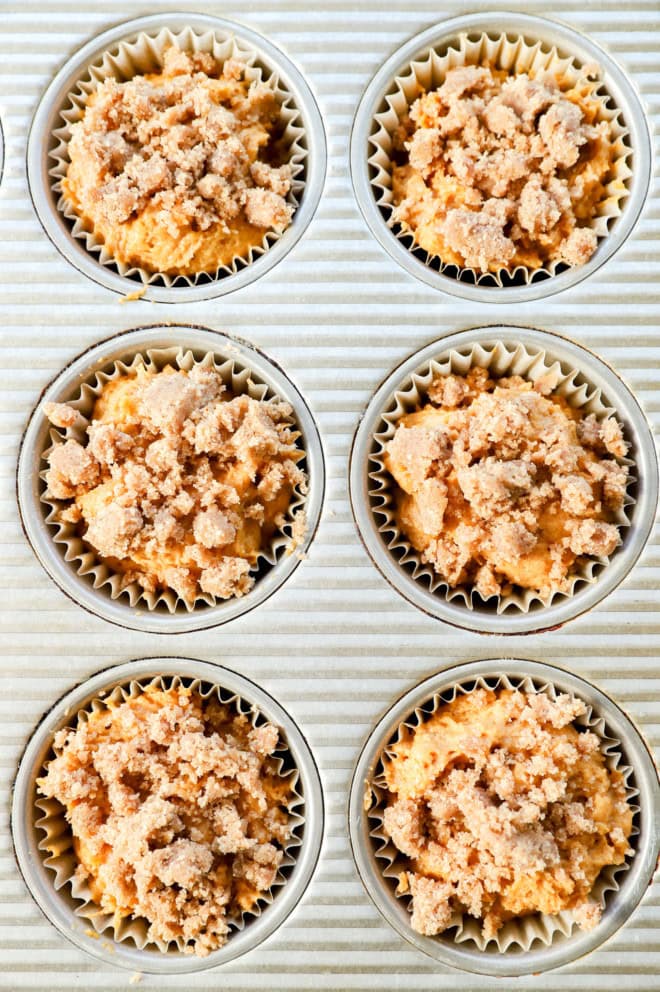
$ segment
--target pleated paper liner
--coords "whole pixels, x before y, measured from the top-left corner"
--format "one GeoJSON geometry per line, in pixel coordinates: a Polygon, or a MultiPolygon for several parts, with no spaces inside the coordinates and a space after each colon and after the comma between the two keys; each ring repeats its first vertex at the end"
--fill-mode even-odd
{"type": "MultiPolygon", "coordinates": [[[[42,484],[40,499],[43,509],[45,522],[52,531],[55,543],[64,546],[64,559],[77,574],[92,582],[93,588],[115,600],[124,598],[131,607],[144,606],[150,611],[163,610],[170,613],[216,606],[220,601],[210,594],[201,592],[194,601],[184,599],[170,589],[154,593],[145,590],[135,582],[125,586],[122,574],[116,572],[77,534],[75,525],[58,520],[58,512],[66,503],[49,498],[46,494],[46,459],[53,447],[71,437],[85,445],[85,429],[90,420],[95,403],[107,383],[135,372],[140,366],[157,372],[167,365],[188,371],[194,366],[216,369],[227,389],[234,395],[248,394],[254,400],[279,400],[277,394],[264,383],[255,381],[252,371],[234,357],[218,362],[214,353],[210,352],[197,359],[192,350],[181,345],[169,348],[148,348],[135,354],[131,361],[113,361],[102,371],[94,371],[67,402],[79,411],[85,422],[63,431],[52,426],[49,432],[50,443],[41,454],[42,469],[40,473],[42,484]]],[[[296,549],[304,540],[296,529],[294,539],[294,523],[299,514],[305,514],[306,496],[298,487],[294,491],[283,525],[272,539],[269,546],[261,549],[256,564],[250,569],[256,583],[288,555],[296,553],[296,549]]],[[[296,430],[295,409],[288,423],[296,430]]],[[[303,458],[299,464],[304,467],[306,462],[303,458]]],[[[295,435],[300,442],[300,431],[295,435]]]]}
{"type": "Polygon", "coordinates": [[[458,281],[484,287],[501,287],[523,286],[552,277],[568,268],[563,262],[553,262],[536,270],[521,265],[510,271],[504,266],[499,271],[484,273],[469,267],[459,267],[427,252],[415,242],[413,231],[395,219],[392,185],[392,163],[393,137],[420,91],[428,91],[440,87],[450,69],[465,65],[488,65],[511,73],[542,77],[546,72],[557,73],[572,84],[583,86],[600,105],[598,121],[607,121],[611,132],[612,152],[611,172],[593,220],[587,225],[594,230],[600,242],[607,237],[622,213],[629,191],[633,153],[628,128],[622,113],[601,81],[591,78],[597,67],[582,65],[576,57],[540,40],[532,42],[528,35],[487,31],[463,31],[446,43],[431,47],[424,56],[409,63],[405,70],[395,77],[385,96],[387,108],[375,115],[369,141],[372,148],[368,161],[371,186],[378,206],[389,228],[405,247],[430,268],[458,281]]]}
{"type": "MultiPolygon", "coordinates": [[[[404,736],[409,736],[444,704],[475,689],[519,689],[526,692],[542,692],[554,700],[558,694],[552,683],[528,676],[506,674],[506,662],[502,662],[503,674],[496,676],[476,676],[459,681],[449,689],[432,695],[426,702],[414,708],[383,747],[372,778],[365,787],[365,811],[369,821],[369,837],[376,859],[382,870],[382,883],[392,900],[399,901],[408,906],[411,900],[409,895],[396,893],[400,874],[408,869],[408,862],[393,844],[383,828],[383,814],[387,799],[387,787],[381,757],[404,736]]],[[[461,945],[484,954],[519,954],[533,947],[549,947],[557,938],[570,939],[577,926],[569,909],[553,916],[539,913],[507,921],[494,937],[487,939],[482,936],[480,922],[468,915],[456,913],[447,931],[432,940],[461,945]]],[[[627,799],[634,816],[629,846],[636,850],[639,833],[637,797],[639,793],[635,785],[633,769],[625,763],[621,743],[612,733],[605,720],[588,702],[586,713],[574,721],[575,725],[596,734],[600,739],[607,766],[611,770],[618,770],[623,776],[627,799]]],[[[589,898],[603,909],[616,899],[621,877],[630,867],[631,856],[623,865],[605,867],[598,876],[589,898]]]]}
{"type": "MultiPolygon", "coordinates": [[[[425,367],[406,378],[401,388],[394,391],[382,413],[369,456],[368,489],[369,504],[389,553],[403,566],[414,582],[433,594],[466,609],[501,614],[509,610],[525,614],[532,609],[547,608],[560,597],[572,596],[576,589],[595,582],[612,557],[589,558],[574,566],[569,593],[553,592],[543,595],[533,590],[514,587],[512,592],[484,601],[469,583],[451,588],[422,558],[398,527],[394,494],[395,484],[383,461],[386,446],[394,435],[400,418],[427,402],[426,393],[435,376],[464,375],[473,367],[486,368],[495,379],[516,374],[533,383],[542,378],[553,383],[553,394],[564,398],[571,407],[602,420],[617,413],[598,387],[590,383],[582,371],[568,367],[553,359],[542,349],[531,350],[523,343],[499,340],[487,346],[479,343],[448,351],[446,356],[429,362],[425,367]]],[[[615,522],[622,532],[631,526],[630,514],[635,504],[635,486],[634,463],[629,457],[620,461],[631,468],[624,506],[617,513],[615,522]]]]}
{"type": "MultiPolygon", "coordinates": [[[[118,942],[129,941],[138,949],[173,954],[186,952],[186,941],[182,938],[169,942],[148,940],[147,934],[149,923],[143,917],[132,918],[106,912],[94,900],[87,884],[73,877],[78,863],[73,846],[73,835],[65,817],[64,807],[55,799],[37,796],[34,809],[35,825],[41,837],[38,846],[46,866],[52,874],[53,884],[60,896],[74,902],[76,916],[88,921],[94,932],[118,942]]],[[[277,761],[277,774],[289,783],[293,793],[287,808],[292,835],[284,849],[284,858],[272,887],[259,896],[252,909],[227,920],[231,927],[228,937],[249,925],[250,921],[261,916],[276,899],[295,865],[305,825],[305,800],[298,788],[300,775],[294,759],[281,734],[274,756],[277,761]]],[[[73,716],[67,726],[74,730],[93,713],[106,710],[108,701],[119,704],[140,694],[151,686],[159,689],[186,686],[206,699],[215,695],[221,703],[227,705],[238,715],[246,715],[255,728],[266,720],[258,708],[237,694],[200,679],[175,676],[159,676],[132,680],[116,687],[106,696],[100,695],[73,716]]],[[[51,756],[45,762],[40,774],[45,774],[49,761],[58,751],[51,748],[51,756]]]]}
{"type": "Polygon", "coordinates": [[[247,63],[246,80],[264,82],[273,90],[281,107],[282,143],[288,152],[288,163],[292,166],[293,181],[287,200],[297,210],[305,187],[308,152],[307,139],[302,116],[294,97],[276,71],[271,71],[259,52],[227,30],[207,30],[201,33],[189,26],[180,29],[165,27],[155,31],[141,31],[133,41],[120,40],[98,60],[88,65],[66,100],[60,113],[60,122],[53,133],[53,145],[49,154],[49,174],[59,210],[69,223],[72,235],[83,243],[87,251],[103,266],[112,267],[119,275],[142,285],[158,285],[168,287],[201,285],[224,279],[242,270],[268,251],[286,233],[266,232],[260,244],[250,248],[246,256],[236,255],[230,264],[221,266],[215,271],[187,276],[171,276],[165,273],[153,273],[143,268],[129,265],[115,259],[76,213],[63,195],[62,184],[69,163],[68,146],[71,135],[71,125],[81,120],[89,97],[107,77],[123,82],[139,75],[158,71],[162,67],[165,49],[174,45],[189,53],[208,52],[221,64],[232,57],[247,63]]]}

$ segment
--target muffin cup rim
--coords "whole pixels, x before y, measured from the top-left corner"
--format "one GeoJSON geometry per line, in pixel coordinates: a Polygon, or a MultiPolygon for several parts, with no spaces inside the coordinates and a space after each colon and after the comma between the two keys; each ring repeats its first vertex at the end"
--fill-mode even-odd
{"type": "Polygon", "coordinates": [[[64,693],[39,719],[31,731],[18,763],[11,790],[10,829],[14,856],[21,876],[32,898],[51,925],[76,947],[105,963],[148,974],[192,974],[225,964],[260,946],[288,921],[303,898],[316,871],[324,835],[325,803],[319,769],[308,741],[295,720],[279,701],[256,682],[242,674],[214,662],[173,655],[162,655],[135,659],[99,670],[64,693]],[[137,949],[121,941],[108,940],[104,935],[89,937],[89,921],[72,913],[62,913],[62,901],[53,883],[53,875],[46,866],[35,837],[30,837],[29,818],[33,803],[33,786],[54,733],[101,693],[135,680],[158,676],[196,678],[236,693],[284,731],[302,783],[305,806],[304,821],[305,827],[293,874],[280,889],[274,901],[243,930],[233,933],[225,945],[204,958],[178,953],[169,954],[137,949]]]}
{"type": "Polygon", "coordinates": [[[403,693],[379,716],[362,742],[353,772],[347,806],[349,839],[354,862],[365,891],[386,922],[405,940],[421,952],[453,968],[472,973],[497,977],[520,977],[554,969],[583,957],[612,937],[626,923],[641,901],[655,873],[660,849],[660,783],[652,752],[635,723],[614,698],[584,677],[557,665],[535,660],[493,655],[486,658],[460,661],[425,677],[403,693]],[[365,790],[385,745],[408,714],[437,694],[470,678],[502,675],[527,676],[543,680],[586,701],[612,726],[622,744],[634,773],[639,794],[640,819],[639,848],[613,899],[624,889],[631,899],[630,907],[617,907],[606,927],[602,921],[594,930],[581,932],[558,945],[509,955],[505,952],[497,956],[424,937],[411,929],[408,911],[387,890],[370,841],[370,820],[364,806],[365,790]],[[486,970],[485,961],[493,965],[486,970]]]}
{"type": "Polygon", "coordinates": [[[493,635],[532,634],[554,629],[592,609],[623,582],[643,552],[654,524],[658,503],[659,475],[657,456],[652,428],[637,398],[615,369],[589,348],[557,332],[506,324],[493,324],[458,331],[431,341],[402,360],[378,385],[359,418],[351,444],[349,458],[349,497],[354,523],[367,554],[384,579],[409,603],[436,619],[473,632],[493,635]],[[388,399],[400,386],[405,377],[450,351],[468,345],[494,343],[498,341],[517,342],[546,350],[551,358],[570,363],[579,373],[587,366],[589,381],[595,373],[617,415],[631,424],[638,447],[635,464],[638,492],[633,520],[627,531],[632,536],[628,548],[619,550],[593,583],[557,603],[522,614],[504,613],[496,615],[455,605],[432,593],[405,572],[384,545],[370,505],[368,479],[369,448],[388,399]]]}
{"type": "Polygon", "coordinates": [[[595,273],[618,251],[633,232],[647,200],[651,182],[653,157],[650,120],[636,86],[616,60],[586,33],[562,20],[521,13],[486,11],[469,13],[437,22],[405,41],[379,66],[360,98],[349,136],[349,169],[354,195],[363,218],[371,233],[389,256],[406,272],[434,289],[467,300],[484,303],[509,303],[528,302],[548,297],[577,285],[595,273]],[[542,32],[557,35],[552,44],[562,43],[570,50],[587,54],[585,61],[596,60],[613,84],[616,106],[627,112],[626,122],[629,129],[633,159],[630,192],[618,222],[587,262],[545,279],[514,287],[483,287],[454,279],[426,265],[411,252],[387,226],[377,204],[369,174],[369,143],[373,119],[395,77],[421,53],[464,32],[476,31],[525,34],[525,29],[542,41],[542,32]]]}
{"type": "Polygon", "coordinates": [[[140,292],[139,300],[162,303],[189,303],[219,298],[251,284],[285,258],[307,231],[315,215],[324,189],[327,170],[327,139],[322,115],[315,95],[303,72],[284,50],[254,29],[239,21],[208,14],[165,11],[119,22],[93,36],[65,60],[42,93],[30,123],[26,145],[25,162],[28,192],[33,209],[46,236],[69,264],[93,282],[122,296],[140,292]],[[270,248],[236,273],[198,285],[169,287],[143,283],[124,276],[101,264],[69,230],[66,220],[52,201],[49,152],[44,136],[50,135],[64,101],[87,66],[100,57],[115,43],[158,28],[225,31],[243,39],[259,53],[265,55],[281,76],[296,102],[307,139],[307,178],[300,203],[289,226],[270,248]]]}
{"type": "Polygon", "coordinates": [[[124,330],[90,346],[70,360],[41,391],[27,421],[20,444],[16,472],[16,497],[22,530],[39,563],[61,591],[79,607],[111,623],[128,629],[163,634],[178,634],[213,628],[242,616],[261,605],[280,589],[301,564],[316,535],[322,515],[326,485],[325,454],[318,425],[306,398],[281,366],[261,349],[242,338],[201,325],[170,323],[159,323],[124,330]],[[91,588],[59,554],[53,536],[43,518],[42,505],[36,491],[42,446],[41,439],[48,427],[42,408],[45,401],[62,399],[61,391],[85,380],[96,367],[103,367],[109,361],[160,347],[178,347],[184,350],[197,348],[238,360],[262,379],[282,398],[290,402],[305,442],[304,450],[308,465],[309,491],[302,508],[307,515],[307,528],[303,542],[291,553],[282,555],[273,568],[246,595],[219,602],[214,606],[180,613],[166,614],[149,610],[143,606],[132,607],[121,599],[113,600],[104,591],[91,588]],[[123,341],[128,345],[120,351],[123,341]]]}

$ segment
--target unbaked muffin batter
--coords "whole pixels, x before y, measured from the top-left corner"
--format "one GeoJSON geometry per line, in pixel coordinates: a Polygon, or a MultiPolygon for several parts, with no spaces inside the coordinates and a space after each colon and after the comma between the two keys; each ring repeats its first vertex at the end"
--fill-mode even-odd
{"type": "Polygon", "coordinates": [[[65,807],[78,863],[74,879],[88,886],[94,902],[115,918],[142,918],[148,923],[148,940],[183,940],[185,952],[204,956],[225,943],[231,926],[274,884],[290,834],[290,818],[286,808],[293,796],[290,775],[280,776],[273,754],[279,739],[278,729],[267,722],[257,727],[212,695],[206,698],[186,687],[160,689],[153,686],[121,703],[108,699],[103,708],[89,713],[74,730],[64,729],[57,734],[53,745],[56,755],[37,784],[41,794],[56,799],[65,807]]]}
{"type": "MultiPolygon", "coordinates": [[[[159,373],[141,366],[108,382],[97,399],[83,444],[72,438],[54,445],[48,456],[47,496],[58,501],[58,520],[76,526],[82,538],[122,579],[124,586],[135,582],[151,593],[172,588],[189,606],[204,593],[222,600],[246,594],[254,584],[253,570],[260,552],[269,550],[272,538],[284,526],[295,491],[306,492],[307,476],[297,463],[304,458],[287,403],[254,399],[246,394],[231,396],[215,369],[195,365],[189,373],[166,367],[159,373]]],[[[43,411],[58,428],[76,425],[79,416],[76,410],[63,404],[47,404],[43,411]]],[[[288,518],[293,530],[291,548],[298,544],[306,528],[303,510],[288,518]]]]}
{"type": "Polygon", "coordinates": [[[560,694],[555,702],[544,693],[478,689],[441,706],[427,721],[414,729],[404,728],[399,742],[389,746],[383,762],[389,795],[384,814],[384,828],[397,849],[408,859],[408,870],[401,872],[399,892],[412,894],[412,928],[425,935],[439,934],[467,914],[481,921],[484,937],[493,937],[507,920],[535,913],[554,915],[569,909],[585,930],[596,925],[601,915],[601,905],[588,897],[603,867],[622,864],[630,850],[632,815],[621,774],[607,767],[596,734],[579,730],[571,723],[587,709],[582,701],[560,694]]]}
{"type": "Polygon", "coordinates": [[[571,577],[585,557],[608,557],[619,543],[617,515],[624,503],[629,470],[622,462],[628,448],[616,419],[599,420],[570,407],[560,396],[552,395],[546,379],[535,385],[517,376],[493,380],[484,369],[474,368],[465,376],[437,376],[428,389],[428,401],[421,408],[400,418],[393,439],[387,444],[383,462],[395,481],[394,494],[397,526],[421,556],[450,587],[473,585],[484,599],[521,588],[544,594],[570,590],[571,577]]]}
{"type": "Polygon", "coordinates": [[[520,265],[534,270],[554,261],[578,266],[590,259],[598,240],[591,225],[605,199],[615,153],[609,122],[602,119],[602,105],[593,95],[594,84],[585,80],[575,85],[549,73],[538,79],[481,65],[450,68],[441,87],[418,96],[394,139],[394,166],[392,180],[395,219],[411,232],[416,243],[444,263],[483,271],[513,270],[520,265]]]}
{"type": "Polygon", "coordinates": [[[108,78],[91,94],[81,120],[72,126],[68,150],[70,162],[62,187],[65,200],[117,262],[172,276],[212,273],[261,244],[268,231],[280,233],[290,224],[294,206],[286,199],[291,187],[292,173],[282,141],[281,109],[274,91],[268,84],[246,81],[246,64],[232,58],[221,65],[208,53],[187,54],[172,46],[165,53],[163,70],[121,82],[108,78]]]}

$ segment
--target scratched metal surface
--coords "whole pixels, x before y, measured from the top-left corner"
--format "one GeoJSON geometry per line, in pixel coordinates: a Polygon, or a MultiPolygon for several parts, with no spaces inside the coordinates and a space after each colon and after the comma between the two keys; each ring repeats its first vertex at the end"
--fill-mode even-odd
{"type": "MultiPolygon", "coordinates": [[[[660,744],[659,602],[660,546],[657,533],[626,583],[596,609],[563,629],[538,636],[489,639],[444,627],[403,602],[375,571],[357,539],[347,500],[346,471],[350,440],[360,412],[387,371],[412,351],[443,333],[494,321],[534,324],[566,333],[596,350],[623,374],[657,429],[660,412],[657,369],[660,363],[660,186],[656,167],[651,196],[636,232],[617,257],[581,286],[540,304],[489,307],[445,297],[409,277],[376,245],[358,214],[347,172],[347,145],[352,116],[362,90],[379,64],[401,41],[437,20],[475,9],[471,4],[438,5],[437,0],[326,0],[318,5],[298,0],[203,5],[205,12],[244,21],[285,49],[307,76],[319,100],[329,138],[328,176],[322,204],[306,236],[283,263],[250,287],[216,302],[171,306],[135,302],[121,305],[115,295],[87,280],[61,259],[41,231],[28,198],[24,167],[27,128],[38,98],[57,68],[86,38],[119,21],[154,11],[152,6],[122,2],[85,4],[71,0],[1,0],[0,5],[0,111],[6,144],[5,170],[0,191],[0,328],[3,374],[0,456],[1,663],[0,672],[0,988],[13,990],[124,989],[131,975],[89,959],[57,934],[32,903],[14,864],[8,825],[8,796],[19,755],[40,714],[70,686],[106,665],[146,655],[176,654],[222,662],[258,681],[287,707],[308,737],[320,766],[327,803],[326,833],[320,865],[301,907],[265,945],[219,971],[193,977],[140,979],[144,988],[313,990],[336,989],[472,990],[509,987],[560,990],[660,989],[660,885],[651,888],[629,923],[603,948],[574,965],[544,976],[500,983],[444,969],[409,947],[386,926],[363,892],[351,859],[346,830],[346,798],[357,750],[372,724],[395,698],[421,677],[459,660],[501,655],[528,657],[559,663],[598,683],[624,706],[654,748],[660,744]],[[20,434],[41,388],[75,353],[116,331],[162,320],[200,323],[241,334],[279,360],[304,392],[320,424],[327,456],[329,483],[322,525],[308,559],[283,589],[253,613],[218,630],[170,638],[121,630],[82,612],[45,577],[21,533],[14,497],[14,472],[20,434]]],[[[660,115],[660,7],[657,0],[558,2],[551,13],[588,32],[623,64],[635,81],[657,126],[660,115]]],[[[494,0],[484,8],[549,13],[546,3],[494,0]]],[[[161,0],[159,10],[199,9],[202,4],[161,0]]]]}

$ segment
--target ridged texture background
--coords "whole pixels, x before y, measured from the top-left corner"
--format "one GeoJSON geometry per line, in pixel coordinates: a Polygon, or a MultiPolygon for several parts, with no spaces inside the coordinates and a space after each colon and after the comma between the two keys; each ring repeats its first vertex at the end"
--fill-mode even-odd
{"type": "MultiPolygon", "coordinates": [[[[214,303],[174,306],[128,303],[90,282],[60,258],[43,233],[30,204],[24,170],[26,132],[38,98],[55,71],[88,37],[121,20],[155,10],[150,5],[1,0],[0,111],[7,148],[0,198],[0,292],[3,380],[0,456],[1,664],[0,673],[0,988],[13,990],[126,989],[130,975],[87,958],[50,928],[30,898],[14,864],[8,822],[9,793],[20,752],[40,715],[73,684],[108,665],[139,656],[177,654],[219,661],[258,681],[289,709],[306,734],[320,764],[328,808],[322,860],[304,901],[290,921],[260,949],[217,972],[182,978],[142,978],[138,987],[241,990],[446,990],[509,989],[660,990],[660,885],[651,888],[627,926],[601,950],[561,972],[514,981],[482,979],[443,969],[408,947],[381,921],[356,876],[347,840],[345,803],[357,751],[376,718],[410,685],[444,665],[478,657],[515,655],[553,661],[597,682],[624,706],[653,746],[660,744],[659,607],[660,545],[656,536],[626,583],[599,608],[564,628],[538,637],[491,639],[452,630],[422,615],[393,592],[370,564],[356,536],[347,499],[346,466],[353,429],[373,390],[395,363],[440,334],[493,321],[533,324],[577,338],[614,364],[636,393],[656,427],[660,414],[657,370],[660,365],[660,187],[656,172],[652,194],[632,240],[594,277],[571,292],[531,306],[482,307],[439,294],[404,274],[370,237],[354,202],[347,166],[347,142],[357,101],[376,67],[404,40],[436,20],[471,10],[471,5],[329,0],[321,7],[306,0],[253,0],[248,6],[159,1],[159,10],[198,9],[245,21],[283,47],[305,72],[319,100],[329,136],[328,178],[322,204],[305,238],[282,264],[253,286],[214,303]],[[324,517],[310,556],[281,591],[255,613],[215,631],[169,638],[120,630],[83,613],[46,578],[22,535],[14,499],[14,473],[20,435],[41,389],[67,360],[100,338],[139,324],[176,320],[202,323],[243,335],[280,361],[308,398],[322,432],[330,475],[324,517]]],[[[660,115],[660,8],[656,0],[580,4],[558,0],[551,12],[589,33],[630,71],[657,126],[660,115]]],[[[492,2],[487,7],[547,13],[547,3],[492,2]]]]}

